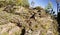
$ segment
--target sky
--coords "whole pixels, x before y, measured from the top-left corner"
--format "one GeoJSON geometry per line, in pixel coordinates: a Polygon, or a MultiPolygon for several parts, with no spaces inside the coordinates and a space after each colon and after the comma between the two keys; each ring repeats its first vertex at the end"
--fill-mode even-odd
{"type": "MultiPolygon", "coordinates": [[[[49,1],[49,0],[29,0],[30,5],[31,7],[31,2],[34,1],[35,2],[34,6],[42,6],[40,7],[45,8],[49,1]]],[[[57,7],[56,0],[50,0],[51,1],[53,6],[53,10],[55,11],[55,14],[57,14],[57,7]]]]}

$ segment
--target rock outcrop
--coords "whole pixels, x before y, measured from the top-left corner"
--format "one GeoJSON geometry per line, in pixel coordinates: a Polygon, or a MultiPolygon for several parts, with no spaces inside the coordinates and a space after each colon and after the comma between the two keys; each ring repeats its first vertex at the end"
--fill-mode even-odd
{"type": "Polygon", "coordinates": [[[58,27],[57,21],[51,17],[51,15],[45,12],[45,10],[41,8],[42,9],[36,10],[38,9],[33,9],[25,8],[21,6],[16,6],[10,7],[12,6],[8,6],[0,8],[0,35],[58,35],[57,27],[58,27]]]}

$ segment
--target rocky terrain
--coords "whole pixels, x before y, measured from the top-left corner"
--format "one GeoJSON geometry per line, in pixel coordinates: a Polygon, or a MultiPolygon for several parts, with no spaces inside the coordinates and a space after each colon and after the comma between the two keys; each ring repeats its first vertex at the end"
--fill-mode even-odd
{"type": "Polygon", "coordinates": [[[58,30],[58,24],[56,20],[53,15],[50,14],[46,12],[43,8],[39,7],[33,8],[24,7],[19,5],[13,5],[13,2],[11,5],[9,2],[8,6],[6,2],[4,3],[5,2],[0,2],[0,35],[58,35],[59,34],[57,30],[58,30]],[[3,3],[3,4],[2,5],[2,3],[3,3]]]}
{"type": "Polygon", "coordinates": [[[33,9],[25,8],[21,6],[14,6],[12,7],[9,5],[5,7],[1,7],[0,10],[0,35],[58,35],[57,27],[58,27],[57,21],[54,19],[53,18],[55,17],[51,17],[51,16],[48,12],[47,14],[43,8],[40,8],[39,10],[35,8],[33,9]]]}

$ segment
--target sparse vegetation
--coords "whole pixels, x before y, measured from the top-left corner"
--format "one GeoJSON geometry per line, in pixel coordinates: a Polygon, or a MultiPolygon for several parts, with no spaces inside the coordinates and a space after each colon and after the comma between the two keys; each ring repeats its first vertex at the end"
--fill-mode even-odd
{"type": "Polygon", "coordinates": [[[4,0],[0,1],[0,7],[3,6],[11,5],[15,5],[27,7],[29,6],[29,4],[28,0],[10,0],[6,1],[8,0],[2,1],[4,0]]]}

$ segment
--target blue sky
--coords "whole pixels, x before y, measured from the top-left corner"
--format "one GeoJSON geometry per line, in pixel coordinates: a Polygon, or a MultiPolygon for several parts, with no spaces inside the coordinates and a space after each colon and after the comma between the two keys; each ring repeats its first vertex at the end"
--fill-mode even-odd
{"type": "MultiPolygon", "coordinates": [[[[29,4],[30,3],[33,1],[35,2],[34,6],[41,6],[42,8],[46,8],[44,7],[48,4],[49,0],[33,0],[29,0],[29,4]]],[[[54,11],[57,13],[57,9],[56,0],[50,0],[52,2],[54,11]]],[[[32,4],[30,4],[30,5],[31,5],[32,4]]]]}

